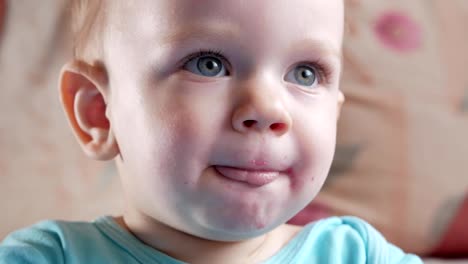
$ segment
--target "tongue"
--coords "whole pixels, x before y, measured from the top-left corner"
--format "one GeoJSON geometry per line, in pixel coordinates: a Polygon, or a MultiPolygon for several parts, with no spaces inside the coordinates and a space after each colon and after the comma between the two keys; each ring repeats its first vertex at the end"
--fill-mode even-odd
{"type": "Polygon", "coordinates": [[[245,182],[255,186],[261,186],[269,183],[275,180],[279,176],[279,172],[275,171],[252,171],[241,169],[230,167],[216,166],[216,169],[219,173],[228,178],[236,181],[245,182]]]}

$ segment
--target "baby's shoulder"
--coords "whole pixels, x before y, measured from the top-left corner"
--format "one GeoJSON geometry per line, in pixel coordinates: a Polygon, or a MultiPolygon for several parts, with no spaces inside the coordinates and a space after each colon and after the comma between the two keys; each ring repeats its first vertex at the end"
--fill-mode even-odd
{"type": "MultiPolygon", "coordinates": [[[[7,236],[0,244],[0,264],[7,263],[97,263],[93,259],[103,252],[112,252],[116,247],[113,242],[98,226],[95,222],[85,222],[55,221],[50,220],[43,221],[29,227],[18,230],[7,236]],[[92,254],[98,252],[100,254],[92,254]]],[[[119,247],[118,250],[122,251],[119,247]]]]}
{"type": "Polygon", "coordinates": [[[423,263],[417,256],[409,254],[405,254],[402,250],[387,242],[383,236],[374,228],[369,224],[361,219],[354,217],[331,217],[308,224],[301,229],[290,241],[278,255],[278,260],[282,256],[287,256],[291,259],[292,255],[295,260],[291,262],[282,262],[285,263],[391,263],[423,263]]]}
{"type": "Polygon", "coordinates": [[[366,244],[370,241],[375,240],[381,241],[383,237],[379,232],[368,223],[360,218],[349,216],[345,216],[341,217],[333,217],[327,218],[314,222],[308,224],[304,226],[301,232],[305,232],[309,234],[309,239],[317,240],[330,239],[336,240],[336,242],[345,243],[350,243],[361,242],[366,244]]]}

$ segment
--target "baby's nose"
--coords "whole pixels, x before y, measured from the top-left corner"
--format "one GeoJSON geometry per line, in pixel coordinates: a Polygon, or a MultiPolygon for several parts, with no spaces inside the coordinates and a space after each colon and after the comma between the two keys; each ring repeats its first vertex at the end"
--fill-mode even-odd
{"type": "Polygon", "coordinates": [[[252,132],[255,131],[263,133],[271,132],[278,136],[280,136],[288,132],[292,125],[292,120],[280,94],[273,91],[265,91],[265,88],[260,91],[256,91],[254,86],[251,91],[247,92],[240,104],[236,108],[233,114],[232,121],[232,125],[235,130],[242,133],[252,132]]]}

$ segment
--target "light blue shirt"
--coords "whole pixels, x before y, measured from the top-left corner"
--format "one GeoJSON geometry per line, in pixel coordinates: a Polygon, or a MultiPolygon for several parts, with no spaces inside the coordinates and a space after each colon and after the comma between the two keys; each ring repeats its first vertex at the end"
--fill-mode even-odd
{"type": "MultiPolygon", "coordinates": [[[[33,263],[38,264],[52,263],[57,264],[65,263],[76,264],[98,264],[107,263],[120,264],[131,264],[135,263],[146,264],[179,264],[183,263],[144,244],[118,225],[111,217],[107,216],[98,219],[92,223],[84,222],[44,221],[31,227],[16,231],[7,237],[0,245],[0,264],[19,264],[33,263]]],[[[265,264],[298,264],[302,263],[333,264],[373,263],[377,264],[394,263],[423,263],[417,256],[403,253],[400,249],[389,243],[377,231],[364,221],[353,217],[333,217],[306,225],[293,239],[274,256],[262,263],[265,264]]]]}

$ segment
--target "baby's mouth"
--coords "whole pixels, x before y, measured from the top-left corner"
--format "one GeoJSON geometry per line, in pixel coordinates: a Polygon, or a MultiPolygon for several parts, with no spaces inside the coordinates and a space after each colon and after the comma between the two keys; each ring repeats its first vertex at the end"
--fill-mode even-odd
{"type": "Polygon", "coordinates": [[[220,166],[214,166],[215,170],[220,174],[225,177],[231,180],[248,183],[249,184],[258,187],[265,185],[274,181],[279,177],[281,172],[279,171],[265,169],[257,170],[259,169],[240,168],[236,167],[220,166]]]}

